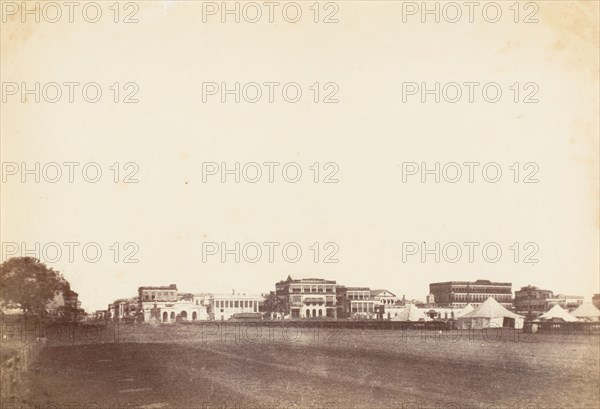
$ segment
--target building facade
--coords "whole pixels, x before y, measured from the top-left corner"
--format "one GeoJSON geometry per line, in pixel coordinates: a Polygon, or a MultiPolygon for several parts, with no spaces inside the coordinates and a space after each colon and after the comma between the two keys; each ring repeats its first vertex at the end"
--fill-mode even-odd
{"type": "Polygon", "coordinates": [[[235,290],[232,294],[224,295],[212,295],[209,299],[209,306],[208,310],[209,319],[214,320],[222,321],[231,319],[237,316],[246,315],[249,313],[255,314],[259,314],[259,306],[264,297],[257,295],[249,295],[241,293],[235,293],[235,290]]]}
{"type": "Polygon", "coordinates": [[[490,297],[493,298],[506,308],[512,308],[512,284],[504,282],[492,282],[488,280],[478,280],[476,281],[454,281],[435,283],[430,284],[430,292],[434,297],[437,306],[455,308],[465,307],[467,304],[471,304],[475,307],[482,303],[490,297]]]}
{"type": "Polygon", "coordinates": [[[134,298],[120,299],[113,301],[111,310],[112,314],[111,319],[118,321],[135,321],[138,319],[139,309],[139,302],[138,297],[132,297],[134,298]]]}
{"type": "Polygon", "coordinates": [[[146,286],[138,288],[138,306],[139,320],[144,322],[167,323],[174,323],[180,321],[195,321],[208,319],[207,306],[197,303],[193,294],[179,294],[175,283],[168,286],[146,286]]]}
{"type": "Polygon", "coordinates": [[[337,318],[337,301],[336,294],[337,286],[335,281],[315,278],[293,279],[289,276],[286,280],[276,283],[276,287],[275,294],[283,301],[285,313],[293,319],[302,318],[337,318]]]}
{"type": "Polygon", "coordinates": [[[559,305],[564,309],[571,311],[577,308],[584,303],[584,296],[557,294],[553,297],[546,300],[547,304],[547,311],[555,305],[559,305]]]}
{"type": "Polygon", "coordinates": [[[596,308],[600,309],[600,294],[594,294],[592,298],[592,302],[593,304],[596,308]]]}
{"type": "Polygon", "coordinates": [[[551,290],[541,289],[531,285],[523,287],[519,290],[515,291],[514,306],[517,313],[534,314],[534,313],[539,314],[549,311],[547,299],[551,299],[555,296],[551,290]]]}

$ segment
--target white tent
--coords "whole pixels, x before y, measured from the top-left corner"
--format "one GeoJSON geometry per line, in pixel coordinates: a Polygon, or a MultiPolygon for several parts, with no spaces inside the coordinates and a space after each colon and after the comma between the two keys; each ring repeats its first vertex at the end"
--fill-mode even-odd
{"type": "Polygon", "coordinates": [[[475,309],[469,302],[463,309],[457,313],[455,317],[458,318],[463,316],[475,310],[475,309]]]}
{"type": "Polygon", "coordinates": [[[474,310],[458,318],[458,326],[462,329],[471,329],[494,328],[506,327],[519,329],[523,327],[525,317],[511,312],[501,305],[491,296],[474,310]]]}
{"type": "Polygon", "coordinates": [[[547,320],[558,321],[573,322],[578,321],[577,318],[570,314],[562,308],[557,304],[548,311],[539,317],[538,320],[543,321],[547,320]]]}
{"type": "Polygon", "coordinates": [[[432,319],[414,305],[412,304],[407,304],[403,309],[398,312],[398,315],[392,318],[393,321],[431,321],[432,319]]]}
{"type": "Polygon", "coordinates": [[[580,305],[578,308],[571,312],[571,316],[572,315],[583,321],[600,321],[600,311],[592,303],[588,302],[580,305]]]}

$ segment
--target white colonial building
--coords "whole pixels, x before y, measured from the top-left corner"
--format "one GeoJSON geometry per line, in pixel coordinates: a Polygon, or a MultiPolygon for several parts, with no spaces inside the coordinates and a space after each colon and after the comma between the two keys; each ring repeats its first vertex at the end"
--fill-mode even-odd
{"type": "Polygon", "coordinates": [[[241,293],[237,293],[233,290],[232,294],[219,294],[211,295],[209,299],[209,319],[221,321],[230,319],[235,317],[236,314],[257,314],[258,318],[259,310],[259,304],[264,298],[264,296],[241,293]]]}
{"type": "Polygon", "coordinates": [[[140,315],[144,322],[148,322],[173,323],[179,321],[195,321],[208,319],[207,306],[199,302],[199,298],[195,298],[193,294],[178,294],[176,285],[172,284],[168,286],[148,287],[139,287],[138,291],[140,315]]]}

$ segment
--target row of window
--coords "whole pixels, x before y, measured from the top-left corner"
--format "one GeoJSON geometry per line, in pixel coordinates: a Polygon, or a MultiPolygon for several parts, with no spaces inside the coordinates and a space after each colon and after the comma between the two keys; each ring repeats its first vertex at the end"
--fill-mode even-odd
{"type": "Polygon", "coordinates": [[[512,293],[511,287],[494,287],[484,288],[462,287],[452,287],[451,290],[453,292],[466,292],[489,293],[512,293]]]}
{"type": "Polygon", "coordinates": [[[372,303],[352,303],[352,307],[351,310],[353,313],[358,312],[374,312],[374,304],[372,303]]]}
{"type": "Polygon", "coordinates": [[[365,300],[370,298],[370,292],[364,293],[354,293],[348,292],[347,295],[347,299],[354,300],[358,300],[358,299],[362,300],[365,299],[365,300]]]}
{"type": "Polygon", "coordinates": [[[177,295],[173,292],[163,291],[153,291],[155,292],[147,293],[149,292],[144,292],[144,297],[142,298],[146,301],[153,300],[169,300],[176,299],[177,295]]]}
{"type": "Polygon", "coordinates": [[[257,301],[245,300],[216,300],[215,303],[217,308],[252,308],[257,309],[257,301]]]}
{"type": "Polygon", "coordinates": [[[314,285],[312,286],[291,286],[289,290],[290,292],[299,293],[333,293],[334,291],[334,286],[314,285]]]}
{"type": "MultiPolygon", "coordinates": [[[[490,296],[486,294],[455,294],[453,297],[453,301],[483,301],[487,300],[490,296]]],[[[497,295],[493,297],[498,301],[505,300],[507,303],[512,301],[512,295],[497,295]]]]}

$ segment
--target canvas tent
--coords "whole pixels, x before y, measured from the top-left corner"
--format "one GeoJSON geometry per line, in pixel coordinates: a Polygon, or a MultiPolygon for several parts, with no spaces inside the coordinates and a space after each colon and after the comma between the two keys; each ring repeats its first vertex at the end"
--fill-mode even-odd
{"type": "Polygon", "coordinates": [[[473,311],[474,311],[475,308],[469,303],[463,309],[457,313],[456,314],[456,318],[462,317],[463,316],[473,311]]]}
{"type": "Polygon", "coordinates": [[[583,321],[600,321],[600,311],[592,303],[588,302],[582,304],[570,314],[583,321]]]}
{"type": "Polygon", "coordinates": [[[431,321],[432,319],[414,305],[412,304],[408,304],[397,313],[399,314],[391,319],[394,321],[431,321]]]}
{"type": "Polygon", "coordinates": [[[537,319],[540,321],[555,321],[574,322],[579,320],[562,308],[557,304],[548,311],[542,315],[537,319]]]}
{"type": "Polygon", "coordinates": [[[523,327],[525,317],[511,312],[497,302],[494,298],[490,297],[474,310],[458,318],[458,327],[462,329],[471,329],[494,328],[506,327],[519,329],[523,327]]]}

